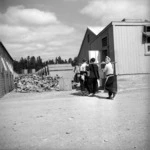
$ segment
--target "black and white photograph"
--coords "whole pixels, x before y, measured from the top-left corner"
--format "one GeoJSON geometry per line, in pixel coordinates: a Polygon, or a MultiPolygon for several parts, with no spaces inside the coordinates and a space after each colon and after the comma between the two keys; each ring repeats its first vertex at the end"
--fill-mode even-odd
{"type": "Polygon", "coordinates": [[[150,0],[0,0],[0,150],[150,150],[150,0]]]}

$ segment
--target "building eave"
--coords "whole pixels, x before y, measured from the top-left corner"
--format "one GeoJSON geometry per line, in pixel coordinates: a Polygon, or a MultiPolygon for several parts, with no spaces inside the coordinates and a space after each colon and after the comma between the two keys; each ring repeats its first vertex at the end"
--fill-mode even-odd
{"type": "Polygon", "coordinates": [[[6,49],[2,42],[0,40],[0,43],[7,54],[12,61],[13,63],[14,60],[13,59],[6,49]]]}

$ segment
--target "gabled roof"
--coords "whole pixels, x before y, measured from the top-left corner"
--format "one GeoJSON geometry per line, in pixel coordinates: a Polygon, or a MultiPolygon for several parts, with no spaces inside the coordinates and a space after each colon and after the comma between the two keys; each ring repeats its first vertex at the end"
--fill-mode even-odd
{"type": "Polygon", "coordinates": [[[3,48],[11,60],[14,61],[13,59],[6,49],[1,41],[0,40],[0,44],[3,48]]]}
{"type": "Polygon", "coordinates": [[[150,25],[150,21],[146,20],[142,21],[144,20],[138,19],[124,19],[120,21],[113,21],[108,24],[105,28],[98,33],[96,37],[93,41],[95,40],[105,31],[111,26],[118,26],[116,25],[123,26],[139,26],[137,25],[141,26],[145,25],[143,26],[149,26],[150,25]]]}
{"type": "Polygon", "coordinates": [[[102,29],[101,27],[88,27],[88,29],[96,35],[98,35],[102,29]]]}
{"type": "Polygon", "coordinates": [[[84,40],[85,42],[86,36],[89,32],[90,33],[94,35],[96,38],[96,34],[90,29],[89,30],[89,26],[86,30],[84,37],[82,41],[82,42],[79,53],[78,54],[79,57],[81,50],[83,46],[84,40]]]}

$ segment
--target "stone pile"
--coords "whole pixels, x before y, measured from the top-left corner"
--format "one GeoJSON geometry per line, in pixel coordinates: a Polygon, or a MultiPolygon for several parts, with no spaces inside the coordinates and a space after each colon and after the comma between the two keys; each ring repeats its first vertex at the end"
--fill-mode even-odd
{"type": "Polygon", "coordinates": [[[15,86],[15,91],[18,92],[41,92],[55,90],[59,90],[59,80],[60,78],[57,74],[55,77],[47,76],[41,76],[43,77],[33,74],[35,75],[23,75],[19,77],[15,78],[14,82],[15,86]]]}

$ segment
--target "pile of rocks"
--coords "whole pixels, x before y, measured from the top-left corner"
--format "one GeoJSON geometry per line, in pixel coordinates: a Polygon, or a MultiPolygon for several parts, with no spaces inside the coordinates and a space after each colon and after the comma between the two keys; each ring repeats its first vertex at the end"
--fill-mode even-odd
{"type": "Polygon", "coordinates": [[[15,91],[18,92],[39,92],[55,90],[59,90],[59,80],[60,78],[57,74],[55,77],[47,76],[41,76],[43,77],[33,74],[35,75],[23,75],[19,77],[15,78],[14,83],[15,87],[15,91]]]}

